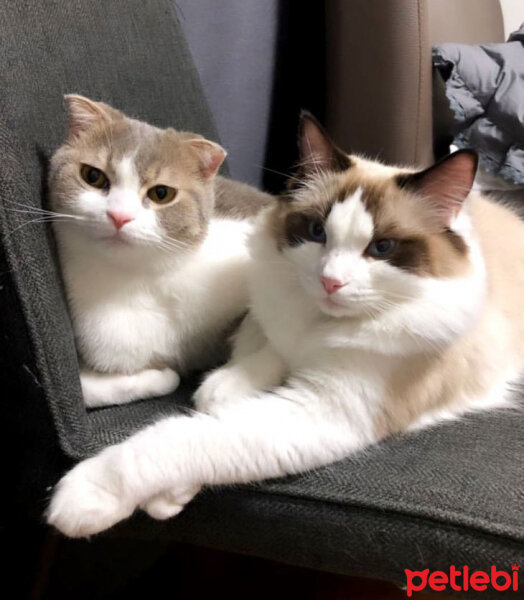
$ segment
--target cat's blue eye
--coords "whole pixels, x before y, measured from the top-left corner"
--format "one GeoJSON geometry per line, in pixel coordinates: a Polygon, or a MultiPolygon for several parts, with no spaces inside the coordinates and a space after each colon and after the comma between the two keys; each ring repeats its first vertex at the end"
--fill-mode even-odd
{"type": "Polygon", "coordinates": [[[326,234],[323,226],[320,222],[315,220],[311,220],[308,225],[308,232],[309,238],[313,241],[317,243],[324,244],[326,241],[326,234]]]}
{"type": "Polygon", "coordinates": [[[379,239],[377,240],[373,240],[368,246],[366,250],[366,254],[372,257],[377,258],[385,258],[391,254],[395,248],[396,244],[395,240],[389,239],[379,239]]]}

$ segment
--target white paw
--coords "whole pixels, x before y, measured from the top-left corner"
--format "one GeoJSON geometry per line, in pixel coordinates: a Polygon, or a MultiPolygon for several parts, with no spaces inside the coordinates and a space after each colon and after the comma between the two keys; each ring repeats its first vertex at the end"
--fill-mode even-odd
{"type": "Polygon", "coordinates": [[[169,368],[162,369],[149,369],[130,375],[89,372],[81,373],[80,378],[85,405],[91,408],[112,405],[119,405],[142,399],[169,394],[177,388],[180,382],[180,377],[175,371],[169,368]]]}
{"type": "Polygon", "coordinates": [[[161,370],[151,369],[143,372],[145,375],[145,387],[144,391],[146,395],[142,397],[147,397],[162,396],[171,393],[177,389],[180,383],[180,376],[173,369],[165,368],[161,370]]]}
{"type": "Polygon", "coordinates": [[[173,517],[182,511],[185,506],[198,492],[200,487],[191,488],[184,492],[176,491],[168,491],[157,494],[139,506],[153,518],[160,520],[164,520],[173,517]]]}
{"type": "Polygon", "coordinates": [[[118,522],[128,517],[133,513],[135,506],[127,500],[118,492],[117,475],[108,466],[102,454],[79,464],[63,477],[56,487],[49,507],[46,514],[47,522],[69,537],[86,537],[100,532],[111,527],[118,522]]]}
{"type": "Polygon", "coordinates": [[[234,366],[226,366],[211,373],[206,377],[194,394],[193,399],[197,410],[210,413],[221,406],[239,399],[255,395],[259,390],[254,386],[243,370],[234,366]]]}

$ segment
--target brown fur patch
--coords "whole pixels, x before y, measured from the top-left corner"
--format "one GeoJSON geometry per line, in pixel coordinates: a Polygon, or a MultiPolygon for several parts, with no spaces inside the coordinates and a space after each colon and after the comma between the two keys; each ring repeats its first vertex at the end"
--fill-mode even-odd
{"type": "Polygon", "coordinates": [[[294,247],[305,240],[301,237],[305,234],[307,227],[306,222],[310,219],[317,219],[323,223],[330,211],[331,205],[327,203],[313,203],[310,205],[296,205],[292,202],[286,202],[280,201],[270,213],[267,223],[268,228],[276,239],[278,248],[281,250],[286,246],[294,247]]]}
{"type": "Polygon", "coordinates": [[[325,173],[318,177],[307,180],[304,185],[282,199],[279,207],[274,210],[270,223],[280,249],[286,246],[294,246],[305,240],[300,233],[305,226],[306,218],[319,218],[322,222],[326,220],[334,203],[341,202],[361,188],[362,199],[374,222],[374,239],[393,239],[397,242],[394,252],[386,259],[394,266],[422,276],[447,277],[461,275],[468,266],[466,244],[458,234],[443,228],[431,205],[399,187],[397,177],[403,170],[385,166],[351,156],[351,167],[343,173],[325,173]]]}

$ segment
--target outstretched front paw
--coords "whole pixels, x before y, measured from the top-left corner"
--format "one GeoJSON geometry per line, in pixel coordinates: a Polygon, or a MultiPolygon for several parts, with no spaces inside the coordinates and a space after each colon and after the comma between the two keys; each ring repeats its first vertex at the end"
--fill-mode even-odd
{"type": "Polygon", "coordinates": [[[109,528],[132,514],[136,506],[118,492],[117,474],[109,469],[103,453],[79,464],[63,477],[56,487],[49,507],[46,514],[47,522],[69,537],[86,537],[100,532],[109,528]]]}

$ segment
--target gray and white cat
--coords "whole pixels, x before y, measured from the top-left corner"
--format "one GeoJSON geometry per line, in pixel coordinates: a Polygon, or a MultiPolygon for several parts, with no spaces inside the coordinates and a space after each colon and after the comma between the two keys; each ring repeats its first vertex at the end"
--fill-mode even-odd
{"type": "Polygon", "coordinates": [[[478,160],[472,152],[460,151],[421,173],[387,166],[339,151],[312,118],[306,115],[302,122],[301,148],[304,165],[294,189],[278,204],[261,214],[250,243],[250,312],[237,335],[231,362],[209,375],[195,395],[199,414],[166,418],[76,466],[57,485],[48,512],[48,521],[69,536],[86,536],[103,530],[130,515],[139,506],[158,519],[173,516],[205,485],[240,483],[295,473],[338,460],[395,432],[403,432],[460,416],[468,411],[509,405],[512,385],[524,371],[524,223],[511,211],[470,192],[478,160]]]}
{"type": "Polygon", "coordinates": [[[253,214],[272,199],[251,187],[214,176],[227,154],[219,145],[192,133],[160,129],[128,117],[108,105],[71,94],[66,99],[69,121],[67,142],[51,158],[50,191],[59,255],[82,368],[81,380],[85,403],[90,407],[113,404],[165,394],[177,388],[180,374],[214,365],[228,328],[247,308],[246,270],[249,258],[245,242],[253,224],[245,215],[253,214]]]}

